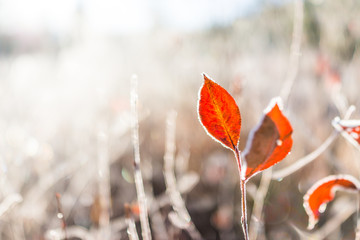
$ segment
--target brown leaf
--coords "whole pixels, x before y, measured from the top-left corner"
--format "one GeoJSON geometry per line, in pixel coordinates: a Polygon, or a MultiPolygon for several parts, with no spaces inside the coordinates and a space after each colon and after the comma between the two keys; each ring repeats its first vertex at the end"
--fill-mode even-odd
{"type": "Polygon", "coordinates": [[[275,98],[270,103],[261,121],[250,133],[245,150],[244,149],[243,155],[246,165],[246,170],[243,168],[243,178],[247,180],[254,175],[270,167],[279,162],[284,158],[285,158],[290,151],[293,143],[291,136],[292,132],[292,128],[289,121],[283,114],[279,107],[280,98],[275,98]]]}

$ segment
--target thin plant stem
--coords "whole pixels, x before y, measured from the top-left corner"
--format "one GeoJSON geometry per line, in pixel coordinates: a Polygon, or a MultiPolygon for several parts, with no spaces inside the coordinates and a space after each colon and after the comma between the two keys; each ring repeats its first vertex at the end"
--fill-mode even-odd
{"type": "Polygon", "coordinates": [[[355,238],[356,240],[360,240],[360,227],[359,210],[360,199],[359,192],[356,197],[356,223],[355,238]]]}
{"type": "Polygon", "coordinates": [[[245,240],[249,240],[248,227],[247,222],[247,218],[246,199],[246,181],[242,176],[242,163],[241,154],[238,148],[235,148],[235,155],[238,165],[239,174],[240,178],[240,182],[241,198],[241,210],[242,214],[241,218],[241,222],[244,234],[245,240]]]}
{"type": "Polygon", "coordinates": [[[273,174],[272,178],[275,179],[281,179],[297,171],[311,162],[321,155],[336,139],[338,137],[339,133],[338,131],[333,131],[331,135],[315,150],[309,154],[301,158],[294,163],[289,166],[277,171],[273,172],[273,174]]]}
{"type": "Polygon", "coordinates": [[[17,193],[15,193],[6,197],[0,204],[0,220],[2,216],[14,207],[24,201],[21,195],[17,193]]]}
{"type": "MultiPolygon", "coordinates": [[[[87,228],[75,225],[74,225],[67,227],[67,235],[69,239],[78,239],[95,240],[92,233],[87,228]]],[[[55,240],[64,239],[64,234],[62,230],[63,229],[49,229],[45,234],[45,239],[50,239],[55,240]]]]}
{"type": "Polygon", "coordinates": [[[244,233],[245,240],[248,240],[249,238],[248,230],[247,219],[246,199],[246,183],[245,181],[241,179],[240,182],[241,189],[241,193],[242,197],[241,196],[242,202],[242,216],[241,220],[244,233]]]}
{"type": "Polygon", "coordinates": [[[127,232],[129,239],[130,240],[139,240],[137,232],[135,223],[133,218],[132,217],[131,208],[128,203],[124,205],[125,210],[125,214],[127,226],[127,232]]]}
{"type": "Polygon", "coordinates": [[[158,240],[168,240],[169,238],[168,234],[166,230],[165,222],[160,212],[160,206],[153,206],[159,204],[155,201],[152,201],[152,207],[153,211],[150,211],[149,216],[150,214],[151,224],[153,226],[152,231],[154,235],[154,238],[158,240]]]}
{"type": "Polygon", "coordinates": [[[252,212],[252,217],[250,218],[254,221],[251,221],[249,231],[250,236],[252,236],[252,239],[256,240],[259,232],[259,224],[256,223],[256,219],[261,222],[262,220],[262,215],[264,200],[268,191],[270,183],[272,179],[272,168],[271,168],[266,171],[262,173],[261,180],[254,199],[255,199],[252,212]]]}
{"type": "Polygon", "coordinates": [[[99,228],[99,236],[98,234],[99,239],[110,238],[110,207],[111,209],[110,202],[110,175],[109,164],[108,141],[108,137],[105,131],[100,130],[97,137],[98,139],[98,156],[97,160],[98,172],[99,196],[100,200],[100,205],[99,228]]]}
{"type": "Polygon", "coordinates": [[[350,119],[351,116],[356,109],[356,107],[354,105],[350,105],[346,112],[345,111],[344,119],[350,119]]]}
{"type": "Polygon", "coordinates": [[[131,98],[132,128],[132,139],[134,151],[134,178],[136,189],[140,213],[140,221],[142,233],[143,240],[151,240],[151,234],[148,217],[147,201],[144,189],[143,180],[140,167],[140,161],[139,138],[139,134],[138,111],[138,105],[137,103],[138,99],[138,95],[137,91],[138,85],[137,77],[133,75],[131,83],[131,98]]]}
{"type": "Polygon", "coordinates": [[[64,213],[62,209],[61,199],[61,195],[58,193],[56,193],[56,197],[58,210],[57,217],[61,220],[63,233],[64,233],[64,239],[66,240],[68,239],[67,234],[67,227],[66,222],[64,217],[64,213]]]}
{"type": "Polygon", "coordinates": [[[292,42],[291,44],[289,64],[287,70],[285,81],[281,90],[280,94],[285,104],[287,103],[290,93],[298,72],[299,64],[299,60],[301,53],[301,42],[303,30],[303,19],[304,13],[303,0],[294,0],[294,20],[293,29],[292,42]]]}
{"type": "MultiPolygon", "coordinates": [[[[148,198],[151,203],[151,207],[149,210],[149,215],[152,216],[155,212],[159,212],[159,209],[163,209],[162,208],[167,206],[171,203],[167,193],[162,193],[164,194],[161,194],[155,198],[148,198]]],[[[112,219],[110,223],[111,231],[112,234],[117,233],[127,228],[128,225],[127,225],[125,216],[121,217],[120,217],[112,219]]],[[[59,230],[56,230],[52,229],[47,231],[47,234],[51,234],[52,231],[56,231],[59,232],[59,230]]],[[[179,189],[180,194],[184,194],[184,189],[179,189]]],[[[69,228],[71,231],[72,227],[71,226],[67,228],[69,236],[70,236],[69,232],[69,228]]],[[[155,239],[159,239],[161,238],[157,238],[155,239]]],[[[168,237],[165,238],[168,239],[168,237]]],[[[87,239],[89,238],[84,238],[87,239]]]]}
{"type": "Polygon", "coordinates": [[[177,114],[174,110],[169,112],[167,117],[166,132],[165,152],[164,161],[164,175],[167,191],[173,208],[178,215],[182,221],[186,222],[186,226],[185,230],[188,232],[192,239],[202,239],[200,234],[195,227],[188,212],[186,208],[185,203],[181,196],[180,192],[178,191],[176,182],[174,166],[175,152],[176,147],[175,142],[176,118],[177,114]]]}
{"type": "MultiPolygon", "coordinates": [[[[291,165],[287,167],[280,170],[274,172],[272,178],[275,179],[281,179],[297,171],[308,164],[314,160],[324,152],[336,139],[339,135],[339,133],[343,130],[339,129],[335,129],[332,133],[319,147],[309,154],[301,158],[291,165]]],[[[351,105],[347,110],[344,115],[344,119],[349,119],[354,111],[356,110],[355,106],[351,105]]],[[[336,124],[334,127],[336,128],[336,124]]]]}

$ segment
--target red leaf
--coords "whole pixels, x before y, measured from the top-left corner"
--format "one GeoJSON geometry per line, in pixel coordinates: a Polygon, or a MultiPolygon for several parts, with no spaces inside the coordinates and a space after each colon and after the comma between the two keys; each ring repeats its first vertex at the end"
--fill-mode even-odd
{"type": "Polygon", "coordinates": [[[318,221],[320,215],[325,209],[328,202],[334,199],[335,193],[338,190],[358,191],[360,188],[360,184],[357,179],[349,175],[333,175],[322,179],[315,183],[307,192],[304,197],[304,207],[309,217],[308,229],[313,229],[315,225],[318,221]]]}
{"type": "Polygon", "coordinates": [[[276,98],[271,101],[261,121],[255,128],[251,130],[243,155],[247,167],[242,169],[246,172],[242,172],[243,179],[247,180],[254,175],[270,167],[279,162],[284,158],[285,158],[290,151],[293,143],[291,136],[293,130],[287,118],[283,114],[279,107],[280,98],[276,98]]]}
{"type": "Polygon", "coordinates": [[[350,137],[350,139],[347,139],[351,142],[356,145],[360,145],[360,120],[335,120],[336,123],[334,124],[337,124],[342,128],[338,130],[344,131],[347,137],[350,137]]]}
{"type": "Polygon", "coordinates": [[[203,74],[204,78],[204,85],[200,88],[198,106],[198,113],[200,121],[207,132],[211,136],[217,141],[221,143],[226,147],[236,151],[240,135],[241,121],[240,111],[235,101],[232,97],[226,90],[203,74]]]}

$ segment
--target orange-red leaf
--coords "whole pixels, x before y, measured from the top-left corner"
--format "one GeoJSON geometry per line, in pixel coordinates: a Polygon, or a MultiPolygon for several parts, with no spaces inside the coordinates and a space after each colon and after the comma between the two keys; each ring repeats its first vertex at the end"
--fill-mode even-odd
{"type": "Polygon", "coordinates": [[[221,143],[226,147],[236,151],[240,135],[241,121],[240,111],[235,101],[232,97],[226,90],[203,74],[204,78],[204,85],[200,88],[198,106],[198,113],[200,121],[207,132],[211,136],[217,141],[221,143]]]}
{"type": "Polygon", "coordinates": [[[357,191],[360,189],[360,184],[357,179],[351,176],[347,175],[333,175],[327,177],[320,180],[311,187],[307,192],[304,197],[304,207],[309,217],[308,229],[312,229],[318,221],[320,215],[325,209],[328,202],[334,199],[335,193],[338,190],[342,190],[357,191]]]}
{"type": "Polygon", "coordinates": [[[287,118],[283,114],[279,106],[281,100],[280,98],[276,98],[271,101],[262,119],[258,126],[251,130],[243,156],[246,166],[247,167],[243,169],[242,178],[247,180],[254,175],[272,166],[285,158],[290,151],[293,143],[291,135],[293,130],[287,118]]]}
{"type": "Polygon", "coordinates": [[[358,120],[340,120],[338,123],[346,133],[360,145],[360,121],[358,120]]]}

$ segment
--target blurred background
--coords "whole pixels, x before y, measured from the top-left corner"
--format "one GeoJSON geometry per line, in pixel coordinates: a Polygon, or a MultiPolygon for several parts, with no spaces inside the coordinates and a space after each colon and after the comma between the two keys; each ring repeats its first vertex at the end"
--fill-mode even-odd
{"type": "MultiPolygon", "coordinates": [[[[134,221],[140,235],[133,165],[133,148],[131,140],[130,81],[134,73],[138,79],[141,168],[149,206],[150,224],[154,239],[191,239],[193,232],[189,231],[170,200],[163,173],[166,131],[175,130],[175,163],[176,189],[181,195],[196,231],[205,239],[242,239],[239,181],[234,155],[207,136],[197,119],[197,103],[198,91],[203,81],[200,73],[205,72],[231,93],[239,105],[242,116],[240,149],[244,149],[249,131],[256,125],[269,101],[280,94],[288,78],[289,69],[297,69],[289,96],[285,101],[285,112],[294,128],[294,143],[291,155],[274,167],[274,171],[287,167],[319,147],[332,132],[331,120],[337,116],[343,117],[350,104],[360,108],[359,90],[360,86],[360,2],[356,0],[331,1],[317,0],[241,0],[215,1],[166,0],[61,0],[0,0],[0,239],[130,239],[127,230],[129,220],[134,221]],[[293,36],[301,46],[300,51],[292,51],[294,43],[293,36]],[[299,35],[293,34],[295,24],[298,28],[299,35]],[[176,126],[173,118],[176,110],[176,126]]],[[[316,160],[287,177],[273,179],[265,189],[260,216],[251,216],[254,200],[261,182],[261,173],[248,182],[248,211],[250,227],[257,233],[257,239],[354,239],[358,212],[355,207],[358,203],[355,195],[341,194],[322,216],[316,229],[310,232],[306,230],[308,220],[302,205],[302,197],[314,182],[330,174],[342,173],[360,177],[360,160],[358,151],[339,136],[316,160]],[[336,221],[329,227],[326,223],[336,221]]],[[[359,110],[355,110],[351,118],[359,118],[359,110]]]]}

